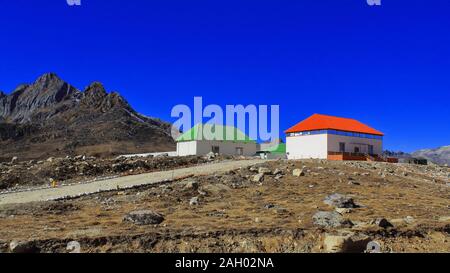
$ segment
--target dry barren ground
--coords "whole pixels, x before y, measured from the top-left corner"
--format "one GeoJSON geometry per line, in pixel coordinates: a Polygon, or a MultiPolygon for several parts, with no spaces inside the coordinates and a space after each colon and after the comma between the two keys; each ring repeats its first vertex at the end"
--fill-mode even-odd
{"type": "Polygon", "coordinates": [[[449,167],[400,165],[359,162],[333,162],[314,160],[300,161],[274,161],[225,173],[201,176],[128,190],[95,194],[71,200],[0,206],[0,251],[10,251],[11,242],[23,252],[66,252],[67,243],[75,240],[80,243],[82,252],[325,252],[336,252],[363,251],[368,241],[376,241],[381,247],[381,252],[450,252],[450,202],[449,167]],[[151,210],[162,215],[164,219],[160,224],[140,225],[123,220],[125,215],[136,210],[151,210]],[[346,200],[343,208],[323,203],[326,197],[336,193],[346,200]],[[312,219],[321,210],[334,219],[321,221],[312,219]],[[387,220],[392,226],[385,224],[381,219],[387,220]]]}

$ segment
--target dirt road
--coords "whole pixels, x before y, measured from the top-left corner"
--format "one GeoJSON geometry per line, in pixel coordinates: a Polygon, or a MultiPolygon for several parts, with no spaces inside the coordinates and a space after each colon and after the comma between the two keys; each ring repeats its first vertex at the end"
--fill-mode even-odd
{"type": "Polygon", "coordinates": [[[51,200],[58,199],[65,197],[75,197],[81,195],[90,194],[98,192],[114,190],[118,188],[123,189],[144,185],[153,184],[184,177],[191,175],[209,175],[217,172],[221,173],[240,168],[254,165],[265,161],[259,160],[251,160],[233,161],[207,164],[203,165],[170,171],[154,172],[145,174],[121,177],[107,180],[97,181],[86,184],[79,184],[48,189],[42,189],[25,192],[12,193],[0,195],[0,205],[11,204],[16,204],[51,200]]]}

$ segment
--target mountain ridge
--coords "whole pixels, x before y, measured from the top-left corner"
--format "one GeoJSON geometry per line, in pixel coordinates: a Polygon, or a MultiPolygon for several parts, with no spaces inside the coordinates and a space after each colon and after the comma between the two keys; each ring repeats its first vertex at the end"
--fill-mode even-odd
{"type": "Polygon", "coordinates": [[[128,153],[157,152],[173,150],[175,145],[170,133],[172,125],[159,119],[144,116],[135,111],[126,100],[117,92],[108,93],[101,82],[93,82],[81,91],[61,79],[55,73],[48,73],[39,77],[34,83],[20,85],[8,95],[2,92],[0,96],[0,145],[2,152],[0,156],[5,160],[15,156],[24,159],[44,158],[50,156],[61,156],[81,153],[91,155],[104,156],[128,153]]]}

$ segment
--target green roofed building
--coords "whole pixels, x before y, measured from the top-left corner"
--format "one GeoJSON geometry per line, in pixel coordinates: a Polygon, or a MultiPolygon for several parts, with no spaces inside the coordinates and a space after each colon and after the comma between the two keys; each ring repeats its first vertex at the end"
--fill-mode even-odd
{"type": "Polygon", "coordinates": [[[205,155],[211,152],[215,154],[230,155],[254,156],[257,152],[258,146],[257,142],[237,128],[230,126],[225,126],[214,124],[197,124],[177,138],[177,152],[178,156],[199,155],[205,155]]]}
{"type": "Polygon", "coordinates": [[[286,153],[286,144],[284,143],[279,139],[269,143],[263,143],[259,145],[259,149],[258,153],[262,158],[271,159],[285,159],[287,158],[286,153]]]}

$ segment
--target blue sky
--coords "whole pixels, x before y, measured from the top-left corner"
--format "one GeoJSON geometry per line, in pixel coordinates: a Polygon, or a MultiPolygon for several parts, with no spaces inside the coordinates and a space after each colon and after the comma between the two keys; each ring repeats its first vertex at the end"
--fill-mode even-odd
{"type": "Polygon", "coordinates": [[[193,104],[193,96],[203,96],[204,104],[280,104],[281,128],[286,129],[314,113],[319,113],[356,118],[386,133],[385,148],[408,151],[450,144],[450,0],[382,0],[382,7],[369,7],[364,0],[213,0],[82,0],[82,7],[69,7],[64,0],[0,0],[0,90],[10,93],[19,83],[31,82],[44,72],[54,72],[81,90],[92,81],[101,81],[109,91],[118,91],[141,113],[171,121],[170,112],[175,104],[193,104]]]}

